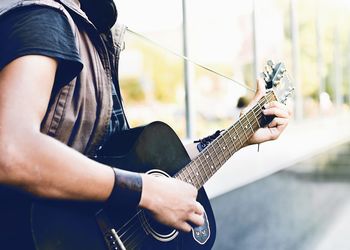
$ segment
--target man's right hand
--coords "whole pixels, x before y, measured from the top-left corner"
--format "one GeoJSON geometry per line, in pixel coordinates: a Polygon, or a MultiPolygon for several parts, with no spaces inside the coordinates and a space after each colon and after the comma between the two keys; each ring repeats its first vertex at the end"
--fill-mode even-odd
{"type": "Polygon", "coordinates": [[[196,201],[197,193],[197,189],[193,186],[185,182],[173,178],[157,177],[145,174],[142,174],[143,186],[142,194],[140,203],[140,207],[149,210],[156,220],[165,225],[187,232],[191,231],[191,224],[198,226],[204,225],[203,215],[204,209],[200,203],[196,201]]]}

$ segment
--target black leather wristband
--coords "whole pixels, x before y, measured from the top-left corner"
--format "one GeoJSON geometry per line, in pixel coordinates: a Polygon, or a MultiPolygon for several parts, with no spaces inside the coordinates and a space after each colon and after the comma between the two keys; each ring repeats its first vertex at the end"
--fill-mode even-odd
{"type": "Polygon", "coordinates": [[[113,168],[115,179],[114,185],[111,193],[107,201],[108,206],[118,207],[122,206],[128,208],[135,208],[138,206],[141,199],[142,189],[142,178],[140,174],[136,173],[113,168]]]}

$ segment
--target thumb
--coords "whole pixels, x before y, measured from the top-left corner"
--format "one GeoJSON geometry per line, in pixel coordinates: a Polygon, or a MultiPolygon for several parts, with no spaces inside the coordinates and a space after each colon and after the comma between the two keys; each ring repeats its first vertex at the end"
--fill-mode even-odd
{"type": "Polygon", "coordinates": [[[240,112],[240,116],[241,116],[248,112],[265,94],[266,93],[265,82],[263,78],[259,77],[256,81],[256,91],[254,96],[251,101],[246,108],[245,108],[240,112]]]}
{"type": "Polygon", "coordinates": [[[266,92],[265,83],[264,79],[260,77],[260,78],[257,79],[256,83],[257,87],[256,85],[256,90],[255,95],[253,99],[256,101],[258,101],[261,97],[265,95],[266,92]]]}

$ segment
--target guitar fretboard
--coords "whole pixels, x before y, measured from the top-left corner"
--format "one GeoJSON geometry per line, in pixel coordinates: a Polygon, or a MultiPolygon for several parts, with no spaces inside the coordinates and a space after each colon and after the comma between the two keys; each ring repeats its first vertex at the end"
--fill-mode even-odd
{"type": "Polygon", "coordinates": [[[266,103],[277,100],[277,99],[273,91],[269,91],[264,97],[262,97],[254,107],[244,115],[229,128],[225,131],[214,141],[210,144],[191,162],[177,173],[174,177],[187,182],[193,185],[198,189],[200,189],[222,166],[232,155],[244,146],[249,139],[265,122],[266,117],[262,113],[263,107],[266,103]]]}

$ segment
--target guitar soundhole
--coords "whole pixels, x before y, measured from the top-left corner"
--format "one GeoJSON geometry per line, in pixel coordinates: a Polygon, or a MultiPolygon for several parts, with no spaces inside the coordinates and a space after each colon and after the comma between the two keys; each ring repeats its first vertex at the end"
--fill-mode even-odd
{"type": "Polygon", "coordinates": [[[141,223],[145,231],[158,241],[167,242],[173,240],[178,235],[178,231],[174,229],[161,224],[154,220],[151,216],[147,211],[141,211],[140,216],[141,223]]]}
{"type": "MultiPolygon", "coordinates": [[[[173,240],[178,235],[178,231],[174,229],[159,223],[153,219],[151,215],[146,211],[145,210],[141,210],[139,214],[139,218],[141,222],[141,224],[146,232],[151,235],[156,239],[163,242],[167,242],[173,240]]],[[[168,174],[160,170],[156,169],[155,170],[151,170],[146,173],[157,177],[170,177],[168,174]]]]}

